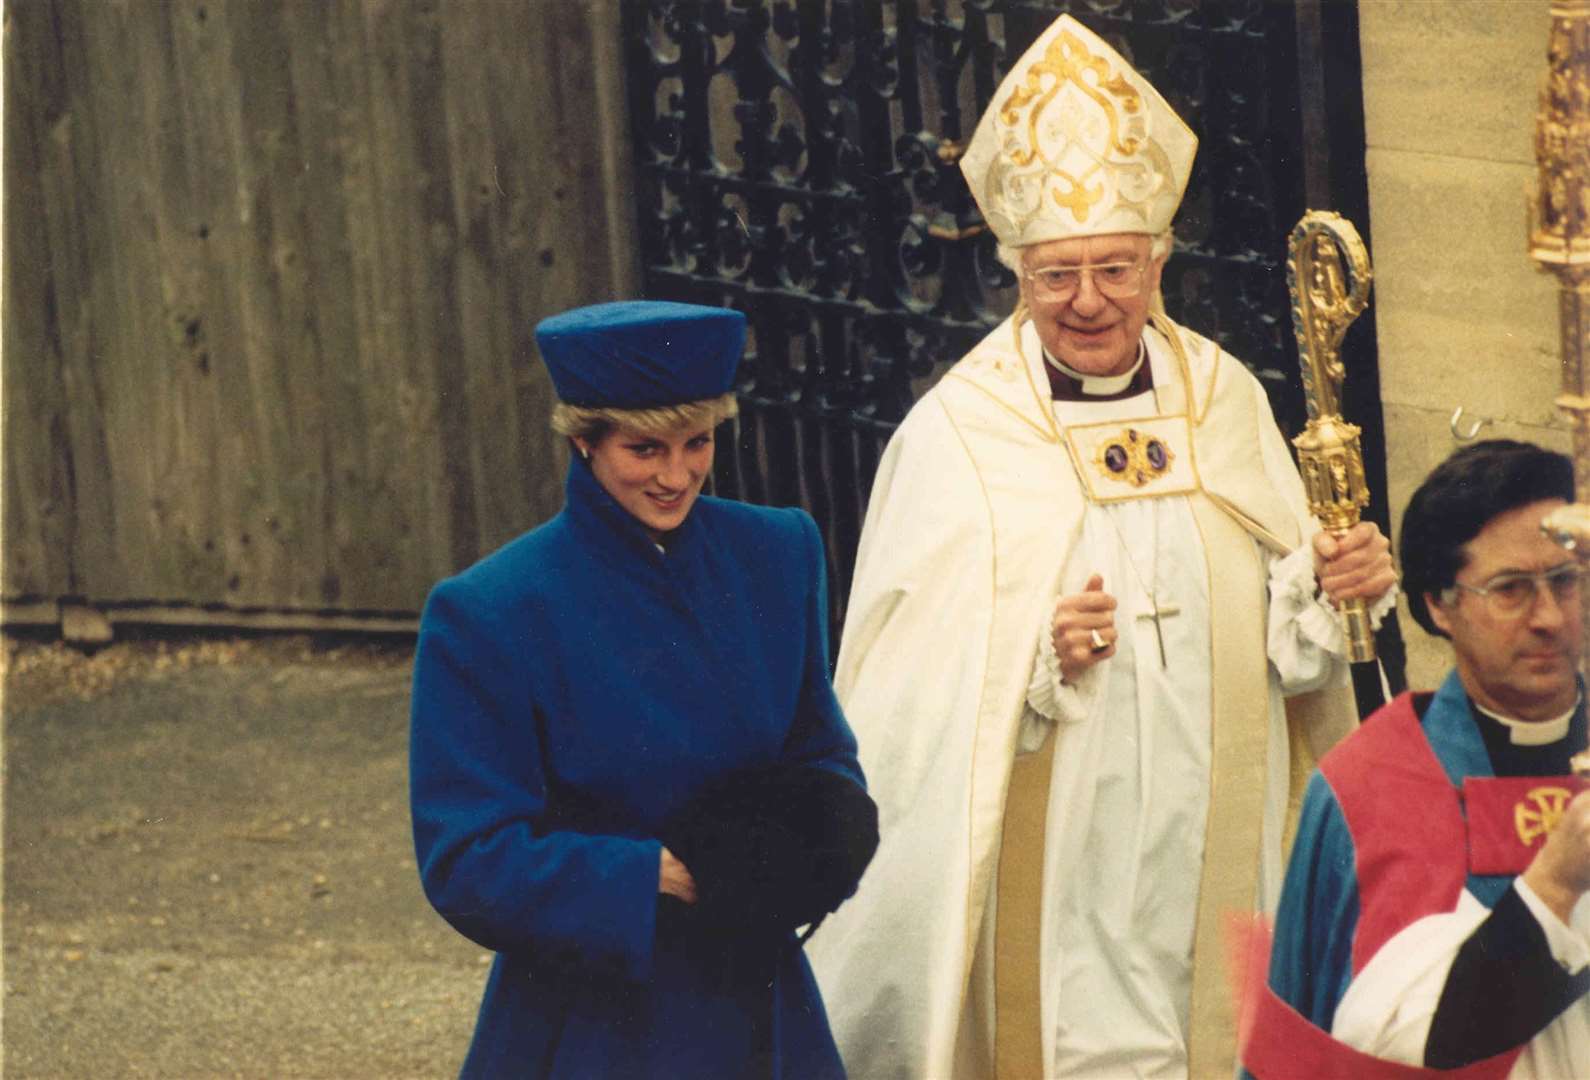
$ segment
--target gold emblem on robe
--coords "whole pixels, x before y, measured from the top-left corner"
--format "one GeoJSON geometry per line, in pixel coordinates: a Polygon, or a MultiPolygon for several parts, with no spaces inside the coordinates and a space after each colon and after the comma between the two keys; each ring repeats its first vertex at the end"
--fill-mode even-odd
{"type": "Polygon", "coordinates": [[[1573,794],[1568,789],[1560,787],[1541,787],[1530,790],[1523,799],[1514,805],[1514,824],[1519,839],[1526,847],[1536,839],[1552,831],[1560,821],[1573,794]]]}
{"type": "Polygon", "coordinates": [[[1125,483],[1140,488],[1164,476],[1170,471],[1175,455],[1167,443],[1158,437],[1129,426],[1118,435],[1101,440],[1095,447],[1094,464],[1100,476],[1106,479],[1125,483]]]}

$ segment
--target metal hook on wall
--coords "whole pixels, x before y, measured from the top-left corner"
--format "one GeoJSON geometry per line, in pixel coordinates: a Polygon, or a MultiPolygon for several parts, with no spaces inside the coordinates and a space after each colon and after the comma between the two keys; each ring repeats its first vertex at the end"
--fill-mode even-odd
{"type": "Polygon", "coordinates": [[[1470,427],[1466,430],[1461,429],[1460,425],[1465,411],[1463,406],[1458,406],[1454,411],[1449,422],[1449,428],[1454,439],[1459,442],[1469,442],[1474,440],[1482,429],[1492,423],[1491,419],[1486,416],[1473,421],[1470,427]]]}

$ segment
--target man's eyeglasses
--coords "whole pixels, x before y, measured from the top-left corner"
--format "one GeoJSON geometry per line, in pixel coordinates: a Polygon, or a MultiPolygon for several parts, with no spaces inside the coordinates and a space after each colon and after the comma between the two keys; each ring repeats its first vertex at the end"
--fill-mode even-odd
{"type": "Polygon", "coordinates": [[[1443,592],[1443,602],[1452,603],[1459,589],[1482,597],[1493,617],[1500,618],[1516,617],[1533,608],[1540,587],[1547,588],[1558,605],[1579,600],[1586,571],[1575,561],[1549,570],[1535,573],[1509,572],[1497,575],[1478,587],[1456,582],[1443,592]]]}
{"type": "Polygon", "coordinates": [[[1033,285],[1034,297],[1043,302],[1062,302],[1072,299],[1079,291],[1084,274],[1089,274],[1099,292],[1105,296],[1114,299],[1130,298],[1139,294],[1143,286],[1145,266],[1142,262],[1114,262],[1099,264],[1084,264],[1076,266],[1055,266],[1025,270],[1024,274],[1033,285]]]}

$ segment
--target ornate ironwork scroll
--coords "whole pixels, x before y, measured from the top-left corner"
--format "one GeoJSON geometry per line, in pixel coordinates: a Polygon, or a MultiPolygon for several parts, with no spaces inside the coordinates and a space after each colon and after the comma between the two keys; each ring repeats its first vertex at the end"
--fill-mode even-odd
{"type": "MultiPolygon", "coordinates": [[[[1329,211],[1311,211],[1293,228],[1289,246],[1288,279],[1308,417],[1305,431],[1293,439],[1310,511],[1326,531],[1338,534],[1355,526],[1369,500],[1358,427],[1342,416],[1341,393],[1345,372],[1340,353],[1344,333],[1366,307],[1372,277],[1366,248],[1352,223],[1329,211]]],[[[1351,662],[1363,662],[1375,659],[1374,636],[1365,600],[1356,597],[1339,605],[1351,662]]]]}
{"type": "Polygon", "coordinates": [[[1286,323],[1284,229],[1302,212],[1302,133],[1297,121],[1296,25],[1291,4],[1251,0],[633,0],[622,5],[644,289],[648,296],[734,306],[748,314],[753,334],[742,373],[734,453],[720,453],[716,490],[755,502],[803,505],[823,528],[831,562],[836,626],[881,445],[917,396],[1012,309],[1015,290],[957,168],[962,149],[1006,68],[1055,17],[1068,11],[1099,32],[1146,74],[1201,137],[1200,152],[1177,225],[1178,245],[1162,281],[1169,314],[1241,356],[1261,377],[1288,435],[1303,426],[1302,394],[1286,323]]]}

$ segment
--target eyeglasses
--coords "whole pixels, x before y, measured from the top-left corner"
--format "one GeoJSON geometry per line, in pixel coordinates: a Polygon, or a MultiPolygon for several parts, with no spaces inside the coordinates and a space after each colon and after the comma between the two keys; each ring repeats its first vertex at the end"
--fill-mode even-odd
{"type": "Polygon", "coordinates": [[[1140,294],[1143,285],[1145,264],[1139,261],[1068,266],[1054,266],[1024,271],[1024,276],[1033,283],[1035,299],[1047,302],[1062,302],[1072,299],[1079,291],[1084,273],[1090,275],[1095,286],[1102,295],[1114,299],[1128,298],[1140,294]]]}
{"type": "Polygon", "coordinates": [[[1576,562],[1564,564],[1553,569],[1535,573],[1511,572],[1499,574],[1478,587],[1456,582],[1443,592],[1443,602],[1450,603],[1455,599],[1456,591],[1461,590],[1480,596],[1486,603],[1491,614],[1498,618],[1517,617],[1532,609],[1542,585],[1549,590],[1555,602],[1560,605],[1579,600],[1586,571],[1576,562]]]}

